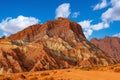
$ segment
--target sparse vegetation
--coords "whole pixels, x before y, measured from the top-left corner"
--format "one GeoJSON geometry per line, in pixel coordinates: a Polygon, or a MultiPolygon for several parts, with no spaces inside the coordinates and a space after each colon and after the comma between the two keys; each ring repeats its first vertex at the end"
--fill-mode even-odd
{"type": "Polygon", "coordinates": [[[2,80],[14,80],[10,77],[7,77],[2,80]]]}
{"type": "Polygon", "coordinates": [[[2,35],[2,39],[8,39],[8,37],[4,35],[3,37],[2,35]]]}
{"type": "Polygon", "coordinates": [[[26,76],[23,74],[21,74],[20,77],[22,79],[26,79],[26,76]]]}
{"type": "Polygon", "coordinates": [[[58,73],[56,72],[58,71],[54,71],[54,74],[58,73]]]}
{"type": "Polygon", "coordinates": [[[93,69],[91,68],[93,67],[87,66],[83,67],[80,67],[81,70],[89,71],[93,69]]]}
{"type": "Polygon", "coordinates": [[[120,72],[120,67],[115,67],[114,70],[114,72],[120,72]]]}
{"type": "Polygon", "coordinates": [[[23,46],[27,44],[28,43],[21,40],[18,40],[14,41],[16,40],[11,40],[11,43],[18,46],[23,46]]]}
{"type": "Polygon", "coordinates": [[[55,78],[51,77],[47,77],[43,80],[55,80],[55,78]]]}
{"type": "Polygon", "coordinates": [[[49,73],[45,72],[40,74],[42,75],[40,76],[46,76],[51,75],[49,73]]]}
{"type": "Polygon", "coordinates": [[[30,78],[30,80],[39,80],[38,77],[34,76],[35,77],[30,78]]]}
{"type": "MultiPolygon", "coordinates": [[[[27,73],[21,73],[13,74],[5,75],[5,74],[0,76],[0,80],[72,80],[76,80],[76,78],[72,75],[77,75],[78,77],[78,74],[84,74],[84,75],[89,72],[85,72],[88,71],[90,72],[88,73],[95,74],[96,76],[96,72],[97,70],[99,74],[102,75],[102,71],[104,71],[106,75],[109,74],[107,75],[111,75],[111,70],[114,74],[115,75],[111,77],[113,77],[116,76],[119,71],[120,73],[120,65],[113,65],[109,66],[96,66],[90,67],[92,66],[81,67],[77,67],[69,69],[56,70],[50,71],[32,72],[34,73],[28,72],[30,73],[25,72],[27,73]],[[73,76],[73,78],[71,79],[71,76],[73,76]],[[81,71],[82,69],[83,71],[83,72],[81,71]]],[[[79,79],[77,77],[77,80],[88,80],[89,79],[83,79],[81,78],[79,79]]]]}
{"type": "Polygon", "coordinates": [[[69,70],[67,70],[67,72],[72,72],[69,70]]]}

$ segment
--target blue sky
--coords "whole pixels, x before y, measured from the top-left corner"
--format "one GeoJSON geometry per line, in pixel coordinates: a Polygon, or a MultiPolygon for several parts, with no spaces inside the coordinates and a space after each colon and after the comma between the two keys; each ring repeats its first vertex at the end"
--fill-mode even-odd
{"type": "Polygon", "coordinates": [[[41,24],[47,21],[48,20],[53,20],[57,18],[58,17],[64,17],[74,21],[81,25],[82,25],[83,30],[88,40],[95,37],[98,38],[102,38],[106,36],[116,36],[120,37],[120,0],[0,0],[0,36],[5,35],[9,35],[21,30],[27,27],[27,26],[39,23],[41,23],[41,24]]]}

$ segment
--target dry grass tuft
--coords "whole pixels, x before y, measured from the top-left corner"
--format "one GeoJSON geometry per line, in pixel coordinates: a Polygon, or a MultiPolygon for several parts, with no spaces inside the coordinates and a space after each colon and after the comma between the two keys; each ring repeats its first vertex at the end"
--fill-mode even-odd
{"type": "Polygon", "coordinates": [[[45,72],[44,72],[40,74],[42,75],[40,76],[46,76],[51,75],[49,73],[45,72]]]}
{"type": "Polygon", "coordinates": [[[114,72],[120,72],[120,67],[115,67],[114,70],[114,72]]]}
{"type": "Polygon", "coordinates": [[[55,80],[55,78],[51,77],[48,77],[44,78],[44,80],[55,80]]]}
{"type": "Polygon", "coordinates": [[[89,66],[85,67],[81,67],[80,69],[82,70],[89,71],[93,69],[89,66]]]}
{"type": "Polygon", "coordinates": [[[69,70],[67,70],[67,72],[72,72],[69,70]]]}
{"type": "Polygon", "coordinates": [[[7,77],[2,80],[14,80],[12,78],[8,77],[7,77]]]}
{"type": "Polygon", "coordinates": [[[23,74],[21,74],[20,77],[22,79],[26,79],[26,76],[23,74]]]}
{"type": "Polygon", "coordinates": [[[35,77],[30,78],[30,80],[39,80],[38,77],[34,76],[35,77]]]}
{"type": "Polygon", "coordinates": [[[53,71],[54,74],[58,73],[56,72],[58,71],[53,71]]]}

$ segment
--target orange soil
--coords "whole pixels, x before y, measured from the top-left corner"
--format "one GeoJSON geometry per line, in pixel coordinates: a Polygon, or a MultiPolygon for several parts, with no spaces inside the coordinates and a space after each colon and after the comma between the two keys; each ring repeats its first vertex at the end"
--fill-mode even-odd
{"type": "Polygon", "coordinates": [[[97,71],[93,70],[95,71],[92,70],[88,71],[77,69],[64,69],[60,70],[55,70],[43,71],[37,72],[31,73],[33,72],[25,73],[18,73],[14,74],[2,75],[0,76],[0,80],[120,80],[120,73],[115,72],[111,71],[97,71]]]}

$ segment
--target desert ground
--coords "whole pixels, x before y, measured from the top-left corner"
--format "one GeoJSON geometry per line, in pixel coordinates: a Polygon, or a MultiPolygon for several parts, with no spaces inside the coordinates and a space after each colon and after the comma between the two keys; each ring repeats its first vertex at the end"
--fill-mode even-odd
{"type": "Polygon", "coordinates": [[[4,74],[0,75],[0,80],[120,80],[120,66],[106,66],[108,67],[104,66],[106,67],[96,67],[92,68],[92,69],[88,67],[80,68],[79,67],[75,68],[67,69],[51,70],[42,71],[34,72],[28,72],[20,73],[4,74]]]}

